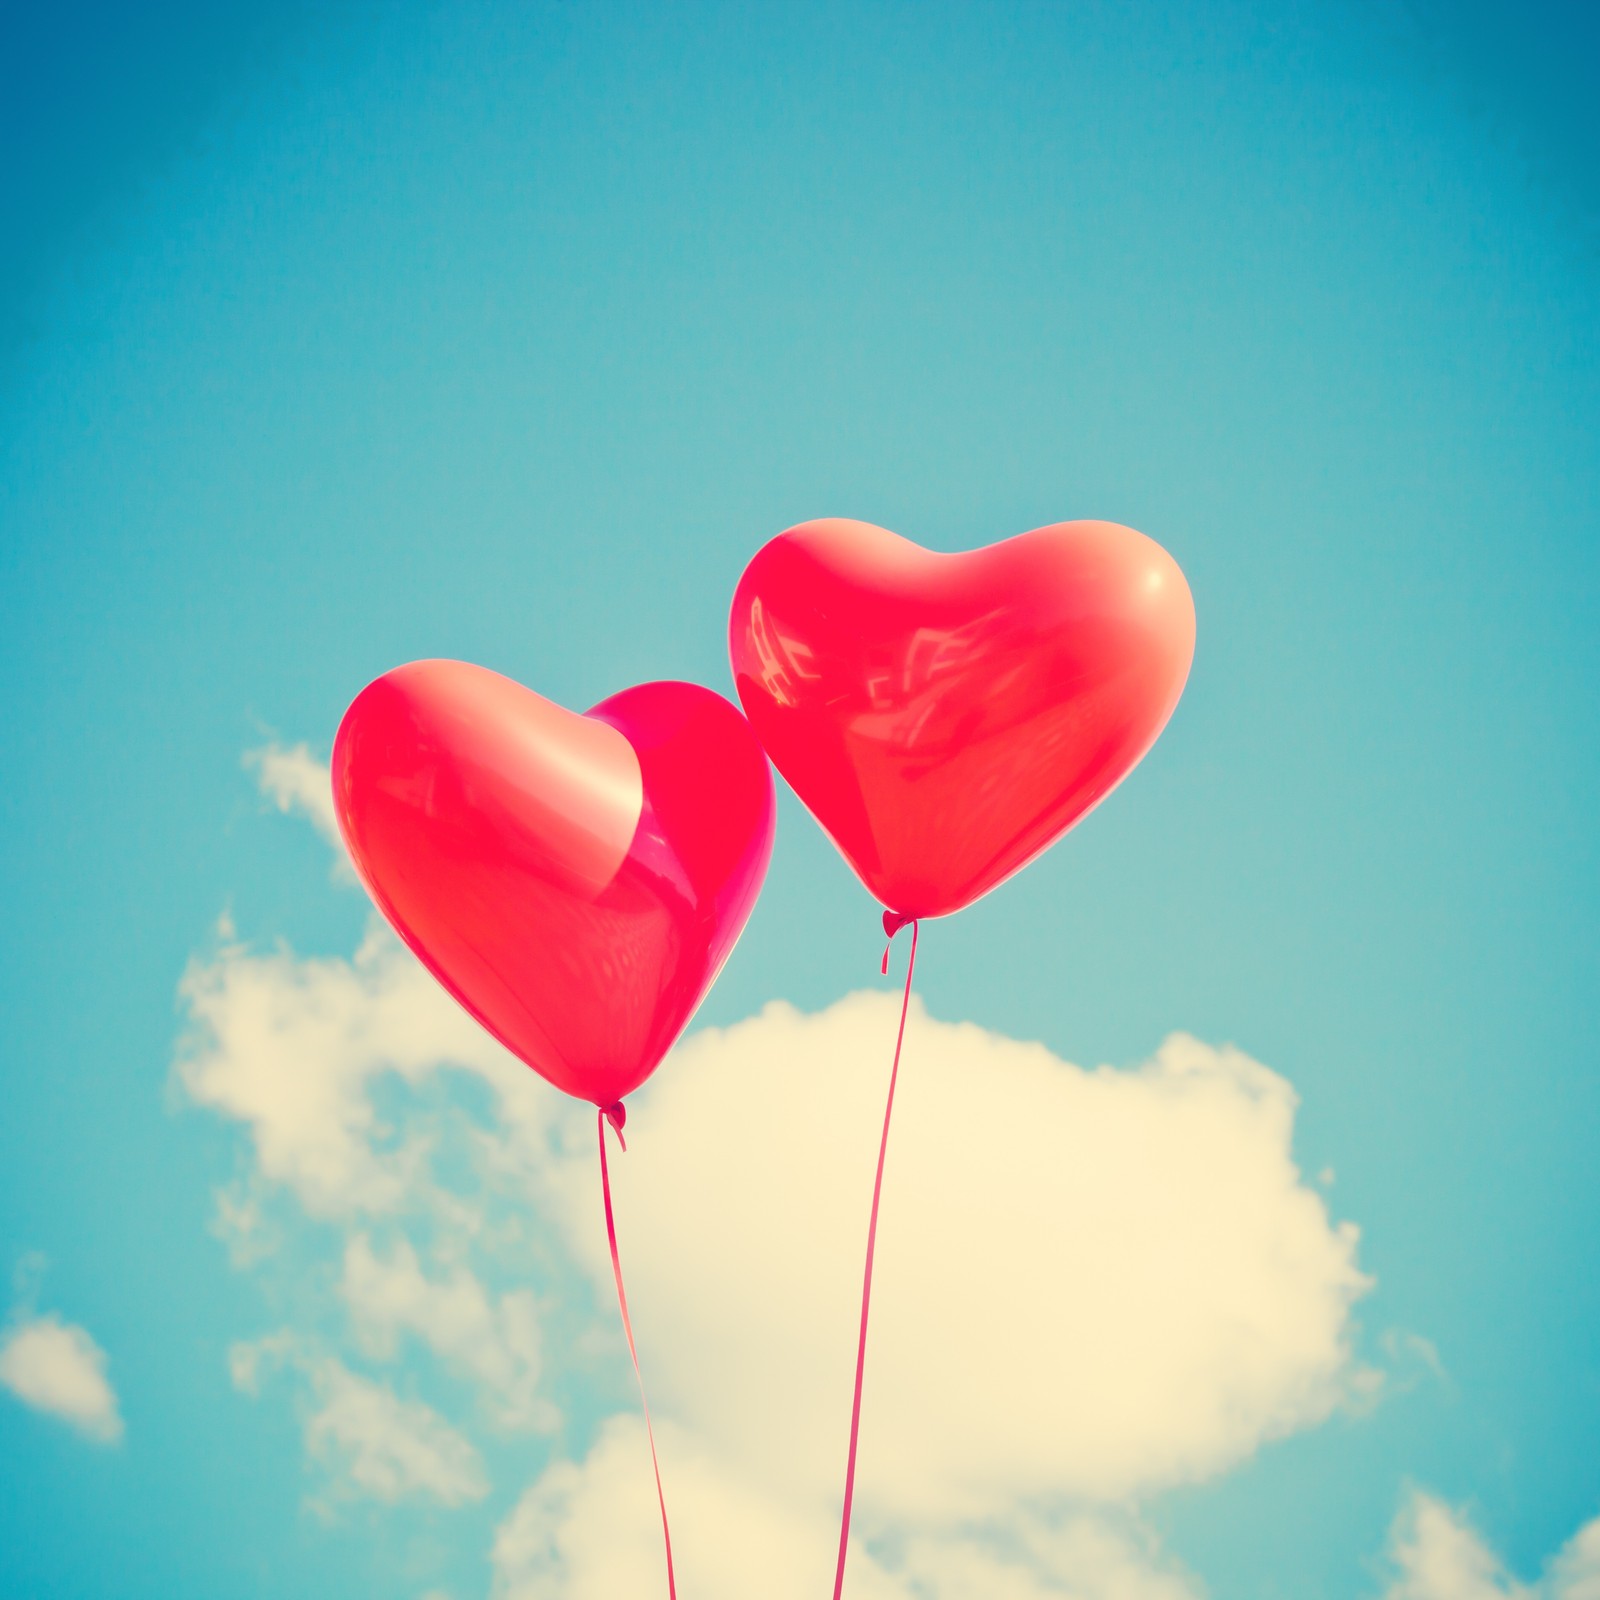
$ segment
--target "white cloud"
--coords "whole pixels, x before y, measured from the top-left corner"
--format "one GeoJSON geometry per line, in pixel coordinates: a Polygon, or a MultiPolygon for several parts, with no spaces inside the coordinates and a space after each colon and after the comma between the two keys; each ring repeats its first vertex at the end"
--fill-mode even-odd
{"type": "Polygon", "coordinates": [[[230,1373],[237,1388],[255,1396],[268,1369],[288,1363],[298,1369],[307,1383],[310,1402],[303,1417],[307,1455],[325,1469],[334,1488],[344,1494],[363,1494],[386,1502],[428,1497],[450,1507],[484,1498],[490,1487],[475,1446],[423,1401],[398,1397],[390,1388],[354,1373],[336,1358],[307,1351],[295,1334],[287,1332],[250,1343],[236,1344],[229,1352],[230,1373]]]}
{"type": "Polygon", "coordinates": [[[1550,1568],[1549,1581],[1552,1596],[1557,1600],[1600,1600],[1600,1517],[1596,1517],[1582,1528],[1555,1559],[1550,1568]]]}
{"type": "Polygon", "coordinates": [[[923,1536],[910,1542],[904,1564],[915,1595],[940,1600],[1197,1600],[1203,1591],[1197,1580],[1161,1553],[1152,1535],[1131,1518],[1078,1512],[1051,1523],[1025,1517],[986,1536],[923,1536]]]}
{"type": "Polygon", "coordinates": [[[288,747],[273,742],[245,754],[245,766],[255,771],[260,788],[282,814],[298,813],[308,818],[324,840],[334,846],[341,862],[346,859],[337,820],[329,766],[313,757],[307,744],[301,743],[288,747]]]}
{"type": "MultiPolygon", "coordinates": [[[[968,1025],[934,1022],[914,1005],[890,1152],[878,1256],[858,1490],[867,1516],[892,1522],[996,1517],[1019,1502],[1057,1497],[1115,1500],[1221,1472],[1269,1439],[1321,1421],[1351,1388],[1350,1307],[1369,1285],[1355,1264],[1356,1231],[1330,1222],[1323,1199],[1301,1181],[1290,1150],[1296,1096],[1284,1079],[1240,1053],[1176,1035],[1137,1071],[1079,1070],[1045,1051],[968,1025]]],[[[811,1017],[778,1003],[738,1027],[695,1035],[668,1062],[630,1125],[630,1154],[614,1163],[623,1251],[649,1380],[662,1408],[700,1433],[722,1459],[818,1501],[837,1495],[848,1415],[865,1217],[897,1001],[883,993],[852,996],[811,1017]]],[[[610,1278],[587,1141],[566,1158],[558,1183],[563,1214],[603,1293],[610,1278]]]]}
{"type": "Polygon", "coordinates": [[[314,1368],[313,1379],[320,1403],[306,1423],[307,1450],[333,1472],[344,1471],[355,1486],[380,1499],[391,1501],[414,1495],[431,1497],[449,1506],[483,1498],[489,1489],[480,1458],[471,1443],[422,1402],[397,1398],[390,1389],[352,1373],[331,1357],[314,1368]]]}
{"type": "MultiPolygon", "coordinates": [[[[1210,1476],[1377,1385],[1351,1358],[1351,1308],[1370,1285],[1357,1266],[1355,1229],[1336,1223],[1291,1156],[1296,1096],[1284,1078],[1238,1052],[1177,1035],[1135,1070],[1078,1069],[1037,1045],[930,1018],[913,1005],[885,1193],[851,1573],[854,1600],[1192,1600],[1196,1581],[1164,1559],[1128,1504],[1172,1484],[1210,1476]]],[[[812,1017],[776,1003],[742,1025],[689,1038],[631,1106],[630,1154],[613,1161],[624,1255],[651,1395],[664,1413],[664,1463],[686,1583],[705,1595],[814,1593],[832,1574],[866,1215],[897,997],[854,995],[812,1017]]],[[[184,979],[190,1026],[177,1071],[190,1096],[249,1128],[258,1164],[218,1220],[243,1261],[264,1249],[261,1204],[275,1189],[347,1229],[339,1284],[359,1345],[374,1360],[422,1347],[478,1388],[501,1423],[543,1421],[534,1297],[492,1292],[467,1261],[491,1234],[489,1196],[538,1216],[542,1248],[590,1271],[617,1378],[625,1372],[600,1216],[592,1112],[564,1101],[479,1030],[390,936],[375,926],[351,962],[224,946],[184,979]],[[434,1093],[448,1067],[488,1086],[487,1130],[434,1093]],[[471,1158],[473,1195],[435,1179],[447,1135],[471,1158]],[[426,1264],[400,1223],[421,1214],[433,1236],[426,1264]]],[[[611,1596],[661,1576],[652,1481],[637,1422],[614,1418],[584,1461],[552,1464],[501,1527],[495,1551],[496,1595],[611,1596]]],[[[268,1358],[297,1363],[315,1400],[307,1447],[348,1484],[384,1498],[415,1491],[456,1503],[487,1488],[475,1450],[440,1417],[324,1357],[295,1356],[258,1344],[235,1352],[236,1382],[253,1389],[268,1358]]]]}
{"type": "Polygon", "coordinates": [[[236,1389],[252,1398],[259,1398],[265,1377],[271,1372],[287,1364],[296,1363],[301,1341],[288,1329],[250,1341],[239,1341],[230,1346],[227,1359],[231,1379],[236,1389]]]}
{"type": "Polygon", "coordinates": [[[1407,1507],[1395,1534],[1393,1554],[1398,1576],[1387,1592],[1387,1600],[1502,1600],[1509,1596],[1527,1596],[1530,1591],[1510,1581],[1500,1562],[1462,1515],[1430,1495],[1417,1493],[1407,1507]]]}
{"type": "Polygon", "coordinates": [[[52,1315],[17,1315],[0,1338],[0,1383],[28,1406],[66,1421],[88,1437],[104,1443],[119,1441],[125,1432],[117,1396],[108,1379],[106,1355],[86,1330],[52,1315]]]}
{"type": "Polygon", "coordinates": [[[190,1020],[176,1068],[190,1099],[250,1126],[261,1176],[291,1189],[307,1212],[318,1218],[396,1210],[415,1197],[424,1177],[427,1137],[398,1141],[374,1104],[373,1092],[388,1075],[413,1085],[449,1064],[473,1071],[493,1085],[503,1104],[525,1118],[539,1118],[542,1110],[528,1070],[486,1034],[389,934],[375,924],[353,959],[301,959],[285,950],[260,955],[236,944],[224,945],[211,959],[192,962],[179,990],[190,1020]]]}
{"type": "MultiPolygon", "coordinates": [[[[612,1418],[585,1462],[554,1464],[522,1498],[497,1534],[493,1551],[494,1600],[600,1600],[664,1589],[662,1538],[644,1429],[636,1418],[612,1418]]],[[[814,1509],[786,1506],[719,1468],[690,1437],[669,1426],[660,1430],[660,1442],[669,1462],[667,1482],[680,1591],[710,1600],[742,1600],[757,1592],[766,1600],[801,1600],[822,1591],[828,1544],[837,1535],[814,1509]]],[[[864,1600],[909,1600],[899,1588],[886,1586],[871,1562],[852,1572],[852,1594],[864,1600]]]]}
{"type": "MultiPolygon", "coordinates": [[[[1348,1348],[1350,1307],[1368,1285],[1355,1264],[1355,1231],[1334,1225],[1291,1161],[1294,1095],[1285,1080],[1239,1053],[1177,1036],[1135,1072],[1081,1071],[1036,1046],[929,1019],[917,1008],[910,1026],[881,1230],[850,1592],[863,1600],[1194,1600],[1198,1582],[1164,1557],[1137,1518],[1109,1503],[1222,1470],[1269,1438],[1316,1422],[1362,1383],[1348,1348]]],[[[701,1033],[679,1049],[634,1109],[629,1154],[613,1163],[631,1298],[653,1395],[667,1414],[661,1448],[684,1589],[713,1599],[826,1592],[834,1558],[864,1221],[896,1001],[881,994],[853,996],[813,1017],[779,1004],[731,1030],[701,1033]]],[[[502,1526],[495,1546],[496,1600],[597,1600],[660,1580],[659,1533],[643,1434],[634,1422],[613,1421],[586,1462],[552,1466],[502,1526]]],[[[587,1116],[573,1118],[567,1157],[533,1168],[604,1295],[610,1285],[587,1116]]]]}
{"type": "MultiPolygon", "coordinates": [[[[549,1428],[559,1415],[538,1389],[542,1367],[536,1298],[524,1288],[493,1295],[464,1259],[475,1246],[495,1247],[517,1232],[516,1217],[496,1235],[482,1193],[459,1194],[435,1180],[434,1164],[442,1149],[470,1154],[482,1140],[473,1118],[441,1091],[454,1072],[492,1087],[498,1127],[516,1127],[529,1146],[550,1112],[528,1070],[485,1034],[382,926],[374,924],[353,959],[301,959],[285,949],[260,954],[232,942],[192,964],[181,986],[189,1020],[175,1075],[191,1100],[242,1123],[251,1132],[255,1171],[218,1192],[214,1226],[236,1266],[294,1271],[280,1196],[287,1193],[307,1216],[349,1228],[339,1288],[360,1348],[372,1358],[400,1360],[410,1339],[479,1389],[488,1416],[503,1428],[549,1428]],[[409,1217],[426,1229],[451,1264],[426,1272],[400,1224],[409,1217]],[[369,1229],[373,1219],[383,1218],[389,1243],[378,1251],[369,1229]]],[[[295,1365],[320,1403],[305,1427],[307,1449],[343,1488],[387,1498],[418,1492],[454,1505],[487,1491],[476,1450],[435,1412],[351,1373],[332,1357],[311,1359],[293,1333],[283,1340],[235,1347],[234,1381],[253,1393],[267,1362],[295,1365]]]]}
{"type": "Polygon", "coordinates": [[[1585,1525],[1553,1559],[1540,1580],[1529,1585],[1514,1578],[1464,1513],[1423,1490],[1412,1491],[1397,1520],[1391,1538],[1390,1558],[1395,1573],[1384,1600],[1600,1600],[1600,1516],[1585,1525]]]}
{"type": "MultiPolygon", "coordinates": [[[[1077,1514],[1051,1528],[1034,1519],[1012,1517],[999,1531],[920,1535],[884,1556],[853,1543],[848,1572],[851,1600],[1197,1600],[1199,1588],[1124,1517],[1077,1514]]],[[[585,1461],[555,1464],[524,1494],[497,1532],[493,1550],[493,1600],[601,1600],[659,1591],[664,1568],[659,1520],[643,1426],[633,1417],[611,1419],[585,1461]]],[[[727,1467],[690,1436],[670,1425],[657,1431],[671,1467],[668,1488],[679,1590],[706,1600],[809,1600],[830,1590],[837,1545],[837,1521],[826,1507],[783,1499],[727,1467]]]]}
{"type": "Polygon", "coordinates": [[[402,1333],[421,1338],[452,1370],[478,1383],[497,1422],[509,1428],[549,1429],[558,1415],[537,1389],[541,1366],[537,1306],[531,1291],[515,1290],[494,1299],[470,1270],[459,1263],[435,1279],[425,1275],[410,1241],[400,1237],[386,1259],[374,1251],[368,1235],[358,1233],[346,1245],[340,1290],[369,1353],[384,1360],[394,1357],[402,1333]]]}
{"type": "Polygon", "coordinates": [[[268,1218],[260,1196],[247,1183],[236,1183],[215,1191],[215,1207],[210,1230],[227,1248],[230,1261],[236,1268],[247,1269],[270,1257],[282,1244],[280,1232],[268,1218]]]}

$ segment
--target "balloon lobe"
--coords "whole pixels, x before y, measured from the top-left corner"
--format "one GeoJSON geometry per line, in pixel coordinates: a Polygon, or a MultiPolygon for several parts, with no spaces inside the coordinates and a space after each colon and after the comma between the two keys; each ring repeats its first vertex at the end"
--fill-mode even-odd
{"type": "Polygon", "coordinates": [[[738,697],[770,758],[877,899],[903,916],[939,916],[961,909],[1023,867],[1102,800],[1153,744],[1181,695],[1194,649],[1194,612],[1187,582],[1167,551],[1135,530],[1104,522],[1057,523],[976,551],[936,553],[872,524],[829,518],[787,530],[758,551],[738,585],[730,619],[730,656],[738,697]]]}
{"type": "Polygon", "coordinates": [[[425,661],[394,669],[363,690],[346,713],[334,746],[333,779],[340,827],[359,873],[391,925],[446,989],[505,1046],[564,1092],[609,1108],[648,1077],[684,1028],[732,950],[758,895],[771,852],[774,818],[771,773],[743,717],[725,699],[697,685],[662,681],[628,689],[578,716],[506,678],[465,662],[425,661]]]}

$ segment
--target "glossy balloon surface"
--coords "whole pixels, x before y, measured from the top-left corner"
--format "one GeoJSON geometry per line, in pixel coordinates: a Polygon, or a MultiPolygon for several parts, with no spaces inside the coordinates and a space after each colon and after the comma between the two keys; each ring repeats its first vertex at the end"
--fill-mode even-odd
{"type": "Polygon", "coordinates": [[[909,916],[937,916],[959,910],[1023,867],[1102,800],[1149,749],[1178,702],[1194,653],[1195,619],[1188,583],[1170,555],[1147,536],[1117,524],[1087,521],[1051,525],[969,553],[937,554],[871,524],[832,518],[790,528],[756,553],[737,588],[730,623],[731,664],[740,700],[767,753],[870,890],[888,909],[909,916]]]}
{"type": "Polygon", "coordinates": [[[389,672],[362,691],[343,718],[333,753],[333,787],[341,828],[356,867],[384,915],[449,992],[501,1042],[561,1090],[604,1107],[618,1101],[649,1076],[688,1022],[730,953],[759,894],[773,843],[774,803],[770,770],[745,720],[727,700],[697,685],[662,681],[627,689],[580,716],[491,671],[459,661],[422,661],[389,672]]]}

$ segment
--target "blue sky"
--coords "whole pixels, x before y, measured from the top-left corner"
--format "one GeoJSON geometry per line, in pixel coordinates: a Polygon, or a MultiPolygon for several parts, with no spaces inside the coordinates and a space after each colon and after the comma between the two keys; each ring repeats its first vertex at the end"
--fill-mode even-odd
{"type": "MultiPolygon", "coordinates": [[[[194,1092],[195,974],[259,973],[228,960],[351,961],[368,914],[311,826],[247,751],[328,749],[342,707],[372,675],[419,655],[470,657],[577,707],[646,677],[688,676],[728,691],[723,621],[742,562],[774,531],[814,515],[854,515],[951,549],[1076,515],[1124,520],[1163,541],[1190,575],[1200,624],[1194,677],[1171,728],[1117,798],[1015,882],[924,938],[918,983],[930,1014],[1085,1065],[1148,1063],[1174,1030],[1249,1053],[1299,1095],[1292,1155],[1375,1283],[1348,1308],[1349,1367],[1385,1373],[1378,1395],[1316,1408],[1138,1499],[1139,1532],[1215,1595],[1379,1597],[1458,1534],[1528,1581],[1600,1511],[1597,967],[1597,301],[1594,24],[1575,7],[1237,4],[1055,7],[390,7],[32,17],[5,67],[7,241],[0,248],[0,670],[3,674],[0,1263],[17,1274],[10,1328],[79,1327],[104,1356],[122,1435],[0,1394],[0,1588],[23,1595],[517,1594],[488,1553],[522,1491],[559,1458],[605,1466],[596,1438],[629,1397],[614,1360],[566,1361],[610,1311],[547,1196],[471,1189],[483,1216],[535,1244],[455,1257],[434,1213],[394,1213],[371,1236],[380,1261],[475,1272],[493,1299],[536,1292],[553,1432],[505,1432],[427,1339],[352,1334],[334,1283],[364,1227],[263,1162],[259,1115],[194,1092]],[[488,1490],[477,1498],[371,1493],[339,1452],[307,1463],[307,1426],[332,1404],[328,1363],[432,1411],[481,1452],[488,1490]],[[271,1219],[276,1248],[240,1267],[217,1234],[218,1190],[271,1219]],[[253,1402],[229,1354],[291,1329],[253,1402]]],[[[879,982],[873,907],[787,794],[772,874],[747,936],[701,1015],[722,1028],[781,998],[809,1016],[879,982]]],[[[498,1125],[492,1060],[481,1070],[371,1088],[406,1131],[498,1125]]],[[[1405,1594],[1474,1597],[1426,1575],[1405,1594]]]]}

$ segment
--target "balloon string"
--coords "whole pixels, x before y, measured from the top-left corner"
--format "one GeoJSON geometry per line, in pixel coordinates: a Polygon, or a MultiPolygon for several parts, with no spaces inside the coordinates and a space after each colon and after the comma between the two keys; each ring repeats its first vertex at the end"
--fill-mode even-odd
{"type": "MultiPolygon", "coordinates": [[[[876,1236],[887,1145],[917,950],[918,922],[913,918],[900,918],[894,913],[885,913],[884,925],[890,939],[907,922],[911,923],[912,939],[879,1150],[870,1217],[861,1308],[859,1337],[840,1537],[833,1600],[840,1600],[843,1589],[854,1489],[876,1236]]],[[[887,968],[887,949],[884,964],[887,968]]]]}
{"type": "Polygon", "coordinates": [[[625,1152],[626,1146],[622,1128],[625,1115],[621,1104],[600,1110],[598,1120],[599,1149],[606,1227],[621,1316],[636,1376],[645,1418],[662,1522],[670,1600],[677,1600],[670,1533],[654,1433],[625,1292],[615,1227],[606,1148],[606,1122],[610,1121],[625,1152]]]}

